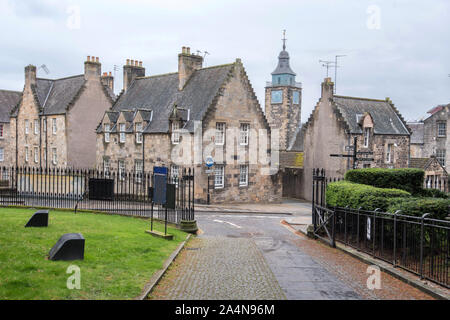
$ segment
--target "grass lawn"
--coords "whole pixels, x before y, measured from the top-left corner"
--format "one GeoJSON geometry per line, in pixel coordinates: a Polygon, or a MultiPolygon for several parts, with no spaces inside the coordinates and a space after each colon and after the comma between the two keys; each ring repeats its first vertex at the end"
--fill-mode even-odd
{"type": "MultiPolygon", "coordinates": [[[[149,281],[153,273],[162,267],[163,263],[181,242],[185,240],[186,233],[170,227],[168,232],[175,235],[173,241],[156,238],[144,232],[150,228],[150,221],[131,217],[88,213],[77,213],[51,210],[49,216],[49,226],[45,228],[25,228],[24,225],[36,210],[24,209],[0,208],[0,300],[7,299],[132,299],[141,293],[145,283],[149,281]],[[55,261],[47,260],[48,252],[64,233],[81,233],[86,240],[84,260],[64,261],[55,261]],[[77,265],[81,271],[81,289],[68,289],[66,283],[71,274],[67,274],[66,270],[71,265],[77,265]]],[[[156,230],[164,231],[164,224],[156,224],[156,230]]]]}

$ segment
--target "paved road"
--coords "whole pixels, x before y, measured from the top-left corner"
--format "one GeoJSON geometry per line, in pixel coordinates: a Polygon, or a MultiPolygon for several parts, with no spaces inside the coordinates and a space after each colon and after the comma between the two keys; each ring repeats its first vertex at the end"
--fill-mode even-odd
{"type": "Polygon", "coordinates": [[[282,226],[279,221],[288,216],[282,215],[265,215],[213,214],[201,213],[196,216],[200,228],[203,232],[198,238],[220,237],[237,240],[242,238],[252,240],[261,252],[283,291],[288,299],[362,299],[356,292],[299,249],[292,241],[298,241],[299,237],[282,226]]]}

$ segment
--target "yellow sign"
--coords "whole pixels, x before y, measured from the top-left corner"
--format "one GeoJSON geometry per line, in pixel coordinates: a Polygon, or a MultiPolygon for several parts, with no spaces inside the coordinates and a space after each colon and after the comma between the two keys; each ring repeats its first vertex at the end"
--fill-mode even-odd
{"type": "Polygon", "coordinates": [[[296,153],[295,162],[295,167],[303,167],[304,161],[304,153],[302,152],[298,152],[300,153],[296,153]]]}

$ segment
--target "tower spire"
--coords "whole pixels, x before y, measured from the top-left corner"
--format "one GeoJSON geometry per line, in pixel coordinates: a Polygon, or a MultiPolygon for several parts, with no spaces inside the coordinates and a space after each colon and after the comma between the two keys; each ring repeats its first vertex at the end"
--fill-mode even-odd
{"type": "Polygon", "coordinates": [[[283,44],[283,51],[285,51],[286,47],[286,40],[287,40],[285,36],[286,32],[286,30],[283,30],[283,40],[282,38],[283,44]]]}

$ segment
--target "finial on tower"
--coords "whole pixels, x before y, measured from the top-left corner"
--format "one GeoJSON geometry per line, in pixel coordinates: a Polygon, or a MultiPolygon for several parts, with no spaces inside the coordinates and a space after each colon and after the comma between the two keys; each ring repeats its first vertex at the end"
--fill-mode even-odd
{"type": "Polygon", "coordinates": [[[286,40],[287,40],[285,36],[286,32],[286,30],[283,30],[283,40],[282,38],[283,44],[283,51],[285,51],[286,47],[286,40]]]}

